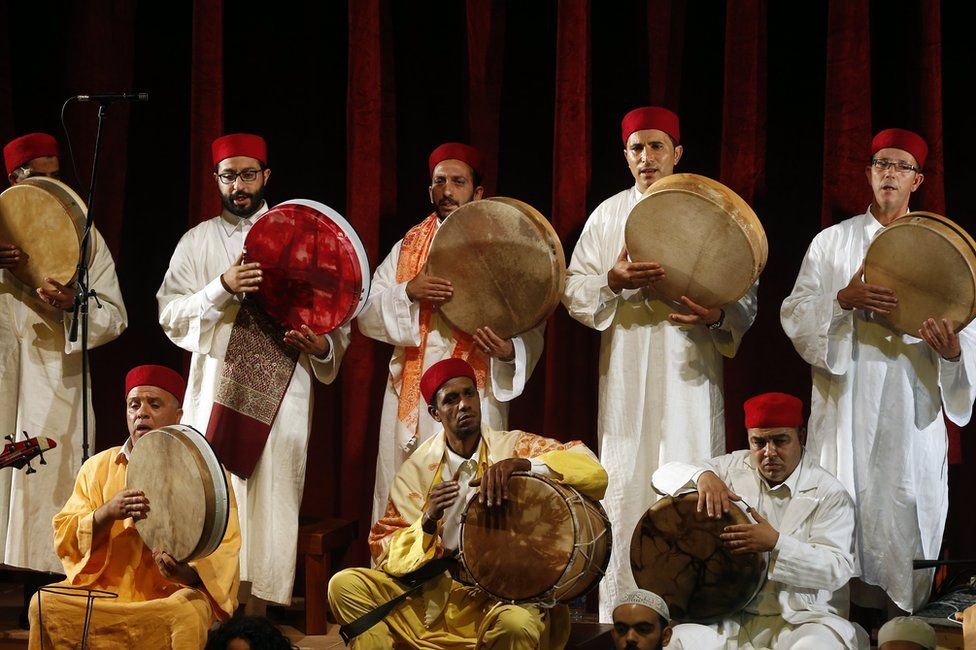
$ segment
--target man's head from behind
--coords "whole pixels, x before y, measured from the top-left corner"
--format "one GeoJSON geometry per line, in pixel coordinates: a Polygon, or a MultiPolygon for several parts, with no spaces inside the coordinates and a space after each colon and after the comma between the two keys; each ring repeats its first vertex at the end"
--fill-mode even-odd
{"type": "Polygon", "coordinates": [[[182,416],[181,404],[185,391],[185,382],[179,374],[167,367],[155,365],[143,365],[131,369],[126,377],[126,416],[128,429],[133,445],[148,432],[161,427],[178,424],[182,416]]]}
{"type": "Polygon", "coordinates": [[[288,640],[268,619],[255,616],[236,616],[209,633],[208,640],[204,650],[289,650],[292,646],[288,640]]]}
{"type": "Polygon", "coordinates": [[[243,218],[249,217],[259,210],[264,200],[265,187],[270,177],[271,171],[267,166],[267,147],[264,139],[256,134],[238,133],[221,136],[212,143],[212,155],[215,178],[224,208],[230,213],[243,218]]]}
{"type": "Polygon", "coordinates": [[[432,365],[424,374],[421,380],[421,392],[428,405],[428,412],[435,420],[443,425],[446,432],[459,438],[479,433],[481,429],[481,408],[475,373],[471,365],[463,359],[449,358],[432,365]]]}
{"type": "Polygon", "coordinates": [[[615,649],[620,650],[660,650],[670,641],[672,630],[669,624],[670,615],[667,605],[661,597],[649,591],[638,589],[628,594],[619,601],[612,614],[614,628],[611,633],[615,649]]]}
{"type": "Polygon", "coordinates": [[[33,176],[42,176],[58,178],[60,173],[57,143],[53,137],[44,133],[30,133],[13,140],[4,147],[4,159],[9,181],[11,185],[33,176]]]}
{"type": "Polygon", "coordinates": [[[910,617],[897,617],[890,620],[881,627],[878,634],[878,650],[936,650],[936,635],[932,626],[922,620],[910,617]]]}
{"type": "Polygon", "coordinates": [[[795,397],[784,393],[765,393],[749,399],[744,403],[745,419],[750,452],[755,466],[762,476],[773,486],[780,484],[792,474],[801,460],[805,435],[802,413],[802,401],[795,397]]]}
{"type": "Polygon", "coordinates": [[[481,184],[482,159],[480,153],[472,147],[462,143],[450,142],[438,146],[429,156],[429,169],[431,176],[431,184],[429,188],[430,199],[435,208],[439,219],[443,219],[460,206],[475,200],[480,200],[484,194],[481,184]]]}

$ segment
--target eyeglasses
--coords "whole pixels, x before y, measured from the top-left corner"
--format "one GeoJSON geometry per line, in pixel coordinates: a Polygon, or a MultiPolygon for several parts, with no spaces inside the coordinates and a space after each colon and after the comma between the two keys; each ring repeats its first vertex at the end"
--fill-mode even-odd
{"type": "Polygon", "coordinates": [[[874,158],[871,162],[872,167],[877,171],[882,172],[893,168],[897,173],[905,175],[914,172],[918,172],[919,168],[903,161],[894,161],[894,160],[874,158]]]}
{"type": "Polygon", "coordinates": [[[250,183],[255,181],[261,172],[259,169],[246,169],[239,172],[233,172],[229,171],[215,175],[223,185],[233,185],[238,177],[245,183],[250,183]]]}

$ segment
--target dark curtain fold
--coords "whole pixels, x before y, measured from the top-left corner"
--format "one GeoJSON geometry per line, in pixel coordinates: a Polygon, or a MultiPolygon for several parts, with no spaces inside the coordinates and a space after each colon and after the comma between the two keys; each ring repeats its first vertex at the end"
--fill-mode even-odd
{"type": "Polygon", "coordinates": [[[219,196],[214,190],[212,170],[211,142],[222,134],[224,114],[223,57],[223,0],[195,0],[193,4],[192,23],[192,49],[190,73],[190,117],[189,150],[189,224],[193,226],[219,213],[221,208],[219,196]]]}
{"type": "Polygon", "coordinates": [[[505,4],[497,0],[466,0],[466,11],[468,63],[468,81],[469,141],[483,156],[483,181],[486,196],[495,195],[497,190],[500,121],[498,117],[501,98],[502,66],[504,59],[505,33],[505,4]]]}
{"type": "Polygon", "coordinates": [[[649,92],[649,103],[677,110],[680,104],[686,2],[679,0],[648,0],[647,5],[647,33],[649,92]]]}

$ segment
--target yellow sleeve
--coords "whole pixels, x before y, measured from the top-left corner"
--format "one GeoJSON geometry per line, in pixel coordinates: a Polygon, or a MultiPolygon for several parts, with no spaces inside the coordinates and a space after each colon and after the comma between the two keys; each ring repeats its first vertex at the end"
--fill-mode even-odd
{"type": "Polygon", "coordinates": [[[544,463],[553,472],[558,475],[557,480],[576,489],[583,494],[595,500],[601,500],[604,496],[608,481],[608,476],[605,470],[598,461],[584,445],[578,445],[565,450],[553,450],[540,455],[535,458],[544,463]]]}
{"type": "Polygon", "coordinates": [[[239,576],[239,560],[241,539],[236,500],[229,475],[227,481],[230,500],[230,509],[227,528],[219,546],[211,555],[189,563],[197,572],[200,577],[203,589],[212,601],[214,612],[218,620],[225,621],[232,616],[238,604],[239,576]]]}
{"type": "Polygon", "coordinates": [[[72,494],[62,509],[53,519],[54,539],[55,550],[62,563],[68,581],[75,586],[83,586],[91,583],[99,577],[108,564],[111,534],[101,546],[93,548],[93,512],[104,503],[102,492],[98,484],[99,465],[102,458],[96,456],[85,463],[77,476],[72,494]]]}
{"type": "Polygon", "coordinates": [[[439,535],[426,534],[422,527],[422,514],[414,523],[393,533],[388,547],[383,570],[394,577],[401,577],[416,570],[442,554],[442,548],[439,542],[439,535]]]}

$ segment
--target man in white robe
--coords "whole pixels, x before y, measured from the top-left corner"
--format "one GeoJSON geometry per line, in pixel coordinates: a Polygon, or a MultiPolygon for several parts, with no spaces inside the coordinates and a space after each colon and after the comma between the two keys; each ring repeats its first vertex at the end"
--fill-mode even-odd
{"type": "MultiPolygon", "coordinates": [[[[62,572],[62,566],[51,544],[53,517],[72,493],[75,477],[82,465],[82,369],[80,329],[77,342],[68,342],[76,287],[63,285],[50,279],[35,290],[20,283],[9,271],[22,262],[25,253],[10,242],[0,241],[0,435],[14,434],[17,438],[43,436],[56,440],[58,447],[46,456],[47,464],[31,475],[11,469],[0,471],[0,546],[4,565],[47,572],[62,572]]],[[[88,347],[94,348],[116,339],[127,326],[127,318],[112,256],[97,228],[92,230],[89,287],[97,292],[99,305],[90,303],[88,347]]],[[[58,150],[53,136],[34,132],[11,141],[3,150],[9,180],[12,185],[32,176],[59,177],[58,150]]],[[[95,449],[94,417],[89,394],[88,415],[90,453],[95,449]]]]}
{"type": "Polygon", "coordinates": [[[366,336],[394,346],[382,411],[372,517],[374,523],[385,514],[392,482],[403,462],[417,446],[439,431],[435,422],[425,416],[426,406],[419,392],[419,382],[424,371],[438,361],[454,356],[468,359],[477,370],[484,422],[494,430],[508,430],[508,402],[521,394],[542,352],[545,322],[523,334],[504,341],[486,326],[471,337],[451,326],[437,311],[437,306],[450,299],[453,291],[450,281],[426,274],[426,264],[430,242],[443,220],[459,206],[482,198],[480,179],[481,158],[476,149],[462,143],[445,143],[434,150],[428,159],[432,179],[429,194],[436,211],[409,231],[375,271],[368,301],[358,319],[359,330],[366,336]]]}
{"type": "MultiPolygon", "coordinates": [[[[847,487],[858,509],[858,540],[863,583],[880,587],[900,610],[914,611],[928,599],[933,571],[912,571],[912,559],[939,556],[948,505],[946,416],[960,426],[969,422],[976,388],[976,347],[971,326],[954,335],[945,323],[929,320],[917,336],[901,335],[884,323],[882,317],[896,307],[898,298],[891,289],[863,283],[862,264],[870,241],[888,224],[907,213],[910,195],[921,185],[927,146],[919,135],[899,129],[887,129],[873,138],[871,163],[865,169],[874,196],[867,212],[825,229],[814,238],[803,261],[794,289],[782,304],[781,322],[799,354],[812,366],[813,384],[810,423],[810,452],[847,487]]],[[[890,605],[876,589],[861,590],[857,584],[852,594],[855,603],[886,610],[890,605]]]]}
{"type": "Polygon", "coordinates": [[[849,605],[848,582],[857,572],[854,544],[855,514],[853,504],[843,485],[816,463],[811,454],[804,453],[802,401],[784,393],[768,393],[748,399],[744,406],[750,448],[697,463],[670,462],[657,470],[652,479],[655,491],[672,496],[698,491],[698,509],[715,518],[740,505],[756,523],[727,526],[721,536],[723,545],[733,554],[768,553],[767,578],[757,595],[741,611],[711,626],[720,643],[693,645],[682,637],[689,634],[701,639],[700,624],[674,625],[672,642],[676,647],[706,650],[720,646],[728,649],[817,650],[870,648],[868,636],[846,619],[849,605]]]}
{"type": "MultiPolygon", "coordinates": [[[[223,213],[190,229],[179,242],[157,296],[163,330],[174,343],[192,354],[182,422],[207,432],[220,370],[243,295],[258,291],[262,274],[256,263],[241,264],[244,240],[251,226],[269,210],[263,199],[265,185],[270,177],[264,139],[247,133],[220,137],[212,144],[216,183],[224,205],[223,213]]],[[[313,392],[312,377],[330,384],[335,378],[349,338],[348,325],[328,334],[316,335],[306,328],[286,332],[284,341],[301,352],[257,465],[247,480],[232,474],[242,533],[241,580],[250,585],[250,596],[279,604],[290,604],[295,570],[299,511],[305,479],[307,449],[311,425],[313,392]]]]}
{"type": "Polygon", "coordinates": [[[685,299],[686,313],[676,313],[675,307],[655,298],[651,286],[667,272],[657,264],[628,262],[624,238],[627,216],[645,191],[655,180],[671,174],[682,154],[678,117],[664,108],[646,107],[633,110],[622,120],[624,154],[636,184],[601,203],[587,220],[571,260],[563,301],[570,314],[582,323],[601,332],[598,432],[601,460],[611,477],[603,504],[613,525],[613,554],[600,590],[600,621],[610,623],[614,602],[636,588],[629,565],[630,538],[640,517],[657,498],[649,488],[651,475],[658,466],[673,459],[687,462],[724,453],[723,360],[733,356],[756,315],[756,285],[735,304],[708,310],[685,299]]]}

